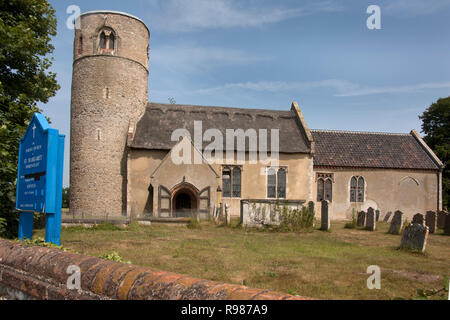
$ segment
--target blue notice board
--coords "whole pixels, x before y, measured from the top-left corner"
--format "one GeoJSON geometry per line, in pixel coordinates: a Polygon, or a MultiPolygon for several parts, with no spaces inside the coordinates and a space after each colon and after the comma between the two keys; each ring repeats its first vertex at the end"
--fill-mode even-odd
{"type": "Polygon", "coordinates": [[[32,238],[33,222],[33,212],[46,213],[46,242],[51,242],[60,245],[62,193],[63,162],[64,154],[64,144],[65,136],[59,134],[59,131],[51,128],[45,117],[41,114],[35,113],[28,127],[24,136],[20,141],[19,152],[18,175],[16,197],[16,210],[20,213],[19,234],[19,239],[32,238]]]}

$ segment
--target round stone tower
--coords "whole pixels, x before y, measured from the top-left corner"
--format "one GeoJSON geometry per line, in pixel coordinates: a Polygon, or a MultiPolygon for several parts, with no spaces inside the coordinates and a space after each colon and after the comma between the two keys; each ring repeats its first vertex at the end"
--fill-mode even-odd
{"type": "Polygon", "coordinates": [[[148,68],[150,31],[140,19],[125,13],[110,11],[95,11],[85,13],[80,16],[80,28],[75,30],[71,105],[70,186],[70,202],[71,212],[77,217],[126,215],[127,163],[127,136],[130,125],[135,124],[144,112],[148,101],[148,68]]]}

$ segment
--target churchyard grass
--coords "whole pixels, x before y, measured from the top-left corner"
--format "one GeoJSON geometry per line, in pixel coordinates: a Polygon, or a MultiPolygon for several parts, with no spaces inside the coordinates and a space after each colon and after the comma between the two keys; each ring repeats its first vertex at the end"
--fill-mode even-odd
{"type": "MultiPolygon", "coordinates": [[[[238,221],[234,220],[231,227],[219,227],[209,222],[201,222],[201,228],[190,229],[185,225],[154,224],[150,226],[142,226],[134,223],[125,228],[116,228],[98,227],[94,229],[79,227],[62,228],[62,245],[79,253],[95,256],[116,252],[125,260],[138,265],[190,275],[195,277],[277,291],[322,299],[411,299],[418,298],[418,291],[440,289],[445,286],[443,275],[450,275],[450,237],[442,235],[442,230],[429,236],[425,254],[414,253],[398,249],[401,236],[387,234],[389,224],[378,221],[376,232],[371,232],[358,229],[345,229],[346,222],[331,222],[331,232],[322,232],[318,230],[319,224],[312,232],[294,233],[285,233],[254,229],[248,230],[236,227],[238,221]],[[369,290],[366,285],[369,275],[365,272],[370,265],[378,265],[381,269],[381,290],[369,290]]],[[[35,237],[44,236],[44,230],[36,230],[35,237]]]]}

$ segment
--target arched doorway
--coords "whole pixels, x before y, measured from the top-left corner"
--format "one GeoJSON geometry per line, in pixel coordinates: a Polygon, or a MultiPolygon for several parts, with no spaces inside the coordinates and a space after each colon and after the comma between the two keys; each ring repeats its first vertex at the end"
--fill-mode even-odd
{"type": "Polygon", "coordinates": [[[195,188],[188,185],[180,186],[174,190],[172,198],[172,206],[173,210],[172,215],[174,217],[192,217],[194,213],[198,211],[198,200],[199,202],[198,192],[195,188]]]}

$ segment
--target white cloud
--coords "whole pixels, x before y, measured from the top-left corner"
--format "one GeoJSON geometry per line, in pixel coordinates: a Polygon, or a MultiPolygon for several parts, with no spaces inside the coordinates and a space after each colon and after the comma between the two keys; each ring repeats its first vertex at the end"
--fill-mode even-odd
{"type": "Polygon", "coordinates": [[[384,7],[389,13],[396,14],[414,16],[426,15],[435,13],[450,7],[450,0],[389,0],[384,7]]]}
{"type": "Polygon", "coordinates": [[[383,94],[408,93],[419,92],[419,91],[437,89],[450,89],[450,82],[428,83],[423,83],[414,85],[383,87],[364,87],[358,84],[343,80],[333,79],[328,80],[311,82],[253,82],[231,83],[216,87],[197,90],[197,93],[202,94],[212,94],[216,92],[225,91],[233,89],[242,89],[256,91],[276,92],[293,90],[302,91],[308,91],[322,88],[334,90],[334,95],[338,97],[350,97],[383,94]]]}
{"type": "Polygon", "coordinates": [[[245,7],[243,1],[231,0],[165,0],[163,3],[157,2],[152,3],[154,7],[158,6],[160,10],[154,10],[159,14],[151,17],[153,24],[167,31],[178,32],[184,32],[202,29],[227,28],[240,27],[259,27],[266,24],[279,22],[301,16],[309,15],[319,12],[327,12],[339,10],[340,7],[332,0],[310,1],[304,3],[302,7],[290,8],[264,6],[261,2],[251,8],[245,7]]]}

